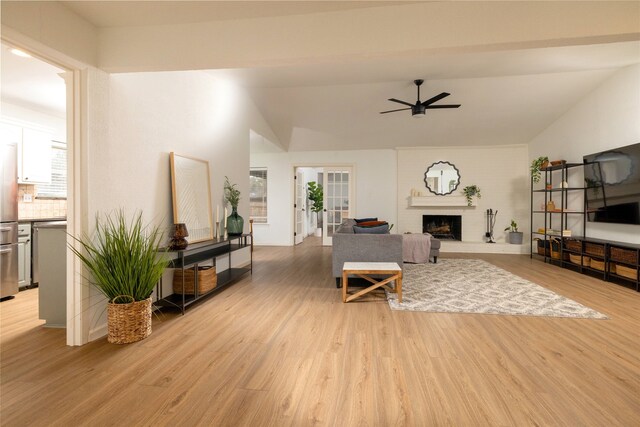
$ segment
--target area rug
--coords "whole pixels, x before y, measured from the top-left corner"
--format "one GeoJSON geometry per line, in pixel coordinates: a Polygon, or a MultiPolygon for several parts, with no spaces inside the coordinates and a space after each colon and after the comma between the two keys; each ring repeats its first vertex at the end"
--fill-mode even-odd
{"type": "Polygon", "coordinates": [[[576,318],[607,319],[605,315],[559,295],[547,289],[482,260],[474,259],[440,259],[437,264],[404,264],[403,293],[403,303],[398,303],[396,294],[387,292],[390,309],[397,310],[455,313],[495,314],[512,315],[564,317],[576,318]]]}

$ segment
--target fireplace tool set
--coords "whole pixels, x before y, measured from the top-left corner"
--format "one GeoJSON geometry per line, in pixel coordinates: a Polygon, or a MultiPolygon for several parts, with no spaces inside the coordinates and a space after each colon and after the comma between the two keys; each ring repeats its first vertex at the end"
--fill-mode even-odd
{"type": "Polygon", "coordinates": [[[487,226],[485,236],[488,240],[487,243],[496,243],[493,239],[494,228],[498,211],[496,209],[495,213],[492,209],[487,209],[486,213],[487,215],[487,226]]]}

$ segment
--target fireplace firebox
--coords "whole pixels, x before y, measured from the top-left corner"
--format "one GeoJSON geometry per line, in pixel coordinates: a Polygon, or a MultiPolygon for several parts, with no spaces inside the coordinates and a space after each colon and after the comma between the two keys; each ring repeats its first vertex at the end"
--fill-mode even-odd
{"type": "Polygon", "coordinates": [[[462,241],[462,216],[458,215],[423,215],[423,233],[429,233],[436,238],[443,240],[451,240],[462,241]]]}

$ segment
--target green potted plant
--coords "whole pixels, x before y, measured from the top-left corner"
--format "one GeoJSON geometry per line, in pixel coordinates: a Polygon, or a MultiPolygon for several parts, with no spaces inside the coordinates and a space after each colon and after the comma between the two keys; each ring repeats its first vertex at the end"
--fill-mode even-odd
{"type": "Polygon", "coordinates": [[[462,191],[466,198],[468,206],[472,206],[472,199],[475,195],[479,200],[481,197],[480,189],[479,187],[475,185],[471,185],[471,186],[464,187],[462,191]]]}
{"type": "Polygon", "coordinates": [[[317,222],[316,236],[322,236],[322,223],[320,215],[324,208],[323,205],[323,187],[319,184],[314,181],[312,181],[307,184],[308,190],[308,198],[312,203],[310,210],[316,214],[317,222]]]}
{"type": "Polygon", "coordinates": [[[547,156],[542,156],[533,160],[531,164],[530,169],[531,175],[534,183],[539,183],[541,176],[541,169],[545,169],[548,165],[549,161],[547,156]]]}
{"type": "Polygon", "coordinates": [[[96,230],[93,238],[86,236],[79,238],[72,236],[79,246],[68,245],[72,252],[79,258],[91,275],[90,283],[107,298],[108,341],[117,344],[131,343],[146,338],[151,332],[151,295],[155,286],[160,279],[168,263],[160,248],[163,234],[157,226],[142,225],[142,213],[138,213],[131,222],[127,221],[124,211],[120,210],[113,215],[106,215],[104,219],[96,216],[96,230]]]}
{"type": "Polygon", "coordinates": [[[509,243],[514,244],[522,244],[523,240],[523,233],[518,231],[518,226],[515,220],[511,218],[511,222],[510,226],[506,227],[504,231],[509,231],[508,239],[509,243]]]}
{"type": "Polygon", "coordinates": [[[236,184],[231,184],[228,177],[225,175],[224,194],[224,198],[226,203],[230,204],[232,208],[232,212],[226,219],[225,229],[227,230],[227,234],[231,236],[242,234],[244,225],[244,219],[238,214],[237,209],[240,199],[241,192],[236,188],[236,184]]]}

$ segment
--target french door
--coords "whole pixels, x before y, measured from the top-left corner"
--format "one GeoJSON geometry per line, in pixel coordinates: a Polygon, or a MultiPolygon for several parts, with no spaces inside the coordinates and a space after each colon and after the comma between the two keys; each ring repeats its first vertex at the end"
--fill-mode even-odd
{"type": "Polygon", "coordinates": [[[344,218],[350,218],[354,210],[352,201],[354,192],[352,167],[325,167],[323,177],[324,199],[323,226],[323,245],[329,246],[332,245],[332,237],[335,231],[340,225],[344,218]]]}
{"type": "Polygon", "coordinates": [[[295,222],[294,245],[301,244],[305,236],[305,229],[304,225],[305,221],[306,195],[304,175],[300,170],[296,170],[295,179],[295,222]]]}

